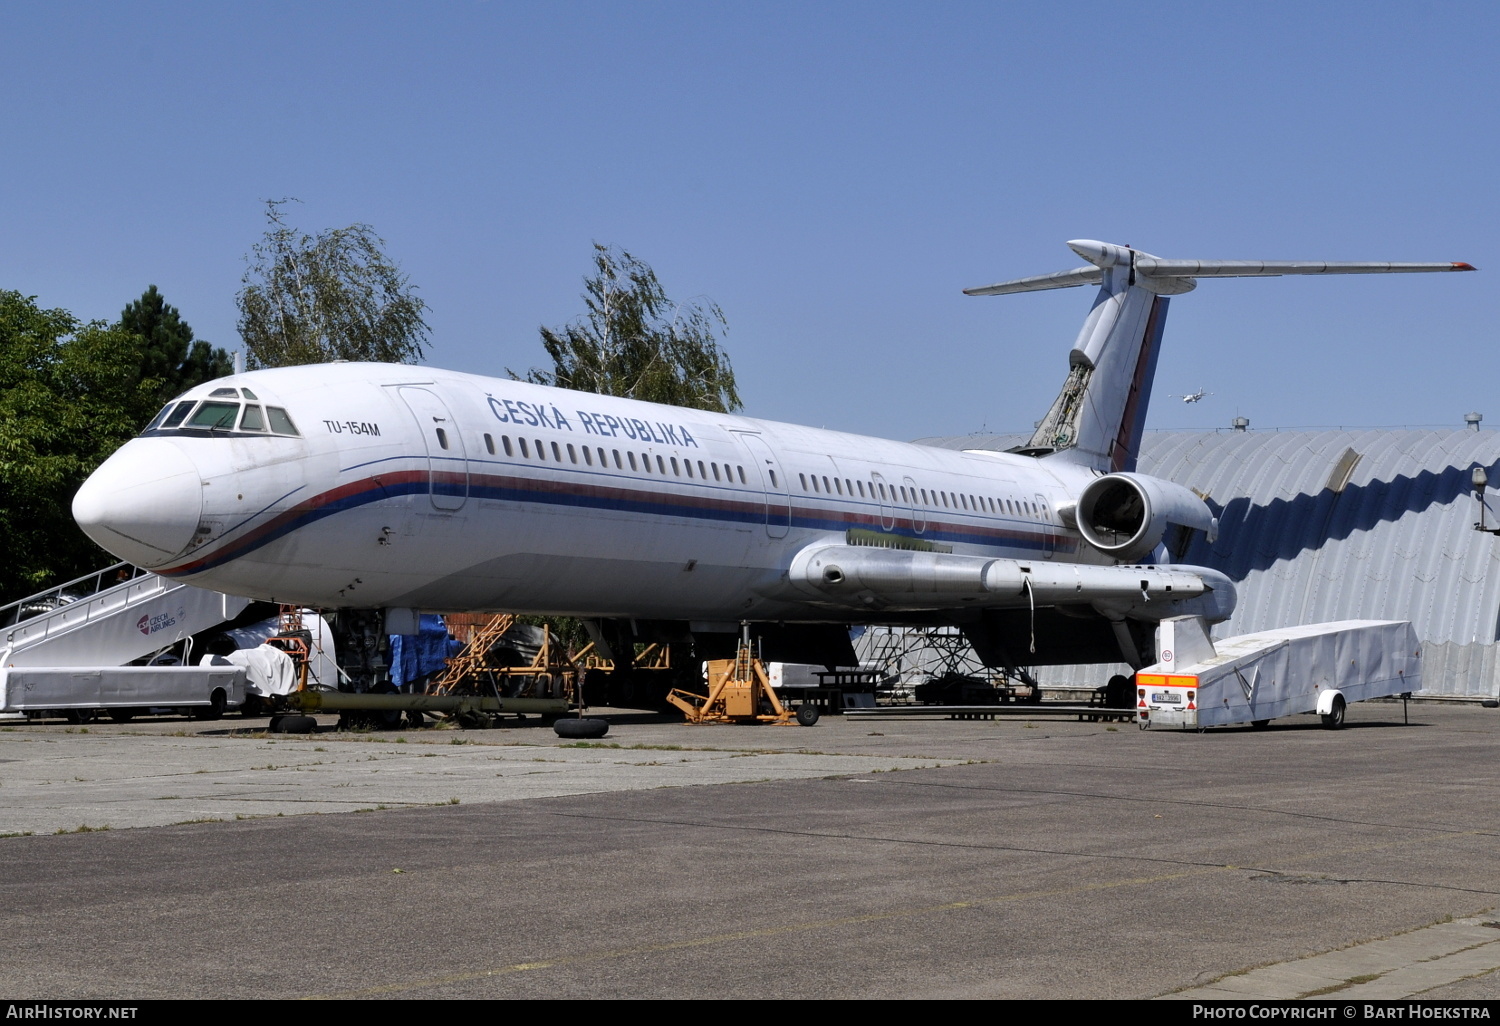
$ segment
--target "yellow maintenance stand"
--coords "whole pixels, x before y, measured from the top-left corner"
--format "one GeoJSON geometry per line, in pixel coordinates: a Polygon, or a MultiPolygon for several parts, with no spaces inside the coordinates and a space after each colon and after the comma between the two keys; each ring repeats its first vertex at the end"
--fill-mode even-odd
{"type": "Polygon", "coordinates": [[[814,725],[820,712],[815,705],[805,704],[794,710],[783,705],[771,686],[763,661],[754,654],[746,624],[735,659],[708,661],[708,696],[674,688],[667,697],[669,702],[683,711],[689,723],[739,724],[762,723],[814,725]]]}

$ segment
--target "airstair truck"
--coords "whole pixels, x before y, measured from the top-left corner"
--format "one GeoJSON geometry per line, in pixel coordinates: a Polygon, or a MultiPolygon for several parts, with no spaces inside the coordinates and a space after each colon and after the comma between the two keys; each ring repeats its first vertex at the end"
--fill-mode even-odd
{"type": "Polygon", "coordinates": [[[1158,662],[1137,672],[1135,679],[1137,723],[1143,729],[1151,727],[1201,728],[1242,723],[1263,727],[1273,719],[1298,714],[1318,714],[1326,728],[1341,728],[1349,702],[1413,692],[1421,688],[1421,650],[1413,626],[1407,621],[1352,620],[1285,628],[1212,641],[1201,617],[1177,617],[1162,621],[1157,634],[1158,662]]]}
{"type": "Polygon", "coordinates": [[[123,562],[0,608],[0,719],[60,713],[77,722],[86,722],[100,708],[119,721],[152,708],[177,708],[199,717],[215,717],[244,703],[246,671],[236,666],[125,665],[146,661],[201,633],[233,620],[249,605],[249,600],[176,583],[123,562]]]}

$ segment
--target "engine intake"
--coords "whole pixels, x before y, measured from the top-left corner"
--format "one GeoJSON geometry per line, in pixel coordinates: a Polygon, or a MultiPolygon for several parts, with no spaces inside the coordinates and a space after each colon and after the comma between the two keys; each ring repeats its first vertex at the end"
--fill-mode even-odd
{"type": "Polygon", "coordinates": [[[1077,505],[1077,526],[1086,541],[1101,552],[1126,562],[1140,559],[1155,549],[1172,526],[1204,531],[1211,543],[1217,534],[1217,521],[1205,503],[1191,490],[1171,482],[1132,473],[1116,473],[1099,478],[1083,490],[1077,505]]]}

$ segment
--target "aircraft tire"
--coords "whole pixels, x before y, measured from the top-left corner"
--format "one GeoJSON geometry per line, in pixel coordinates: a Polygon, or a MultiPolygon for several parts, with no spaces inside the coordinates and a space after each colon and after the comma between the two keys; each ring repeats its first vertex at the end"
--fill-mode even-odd
{"type": "MultiPolygon", "coordinates": [[[[377,710],[366,713],[374,729],[385,731],[401,729],[404,717],[404,713],[400,710],[377,710]]],[[[372,688],[371,692],[375,694],[399,694],[399,689],[391,683],[381,683],[372,688]]]]}
{"type": "Polygon", "coordinates": [[[1262,730],[1267,728],[1272,720],[1269,719],[1251,720],[1251,727],[1256,730],[1262,730]]]}
{"type": "Polygon", "coordinates": [[[1321,716],[1323,728],[1334,730],[1342,728],[1345,720],[1346,704],[1342,696],[1335,696],[1332,707],[1330,712],[1321,716]]]}
{"type": "Polygon", "coordinates": [[[608,733],[609,725],[607,720],[596,718],[567,717],[558,720],[552,727],[558,736],[566,738],[593,739],[604,737],[608,733]]]}
{"type": "Polygon", "coordinates": [[[107,711],[111,720],[116,723],[122,723],[129,722],[134,716],[137,710],[129,708],[115,708],[107,711]]]}
{"type": "Polygon", "coordinates": [[[301,734],[310,734],[315,732],[316,726],[316,721],[314,717],[306,715],[290,714],[283,714],[272,717],[267,730],[272,733],[301,734]]]}
{"type": "Polygon", "coordinates": [[[815,725],[818,721],[820,716],[820,711],[817,705],[811,704],[801,704],[796,711],[796,719],[799,724],[806,727],[815,725]]]}

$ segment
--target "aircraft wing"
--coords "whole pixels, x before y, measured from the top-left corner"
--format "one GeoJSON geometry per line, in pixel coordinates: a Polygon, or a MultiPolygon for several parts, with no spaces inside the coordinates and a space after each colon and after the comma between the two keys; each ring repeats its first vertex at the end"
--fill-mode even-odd
{"type": "Polygon", "coordinates": [[[1101,604],[1115,607],[1153,601],[1173,601],[1198,597],[1219,587],[1233,587],[1221,575],[1196,568],[1125,565],[1089,565],[1040,559],[1021,560],[838,544],[805,547],[792,561],[789,578],[798,590],[837,605],[885,611],[915,611],[966,607],[1021,608],[1032,606],[1101,604]]]}

